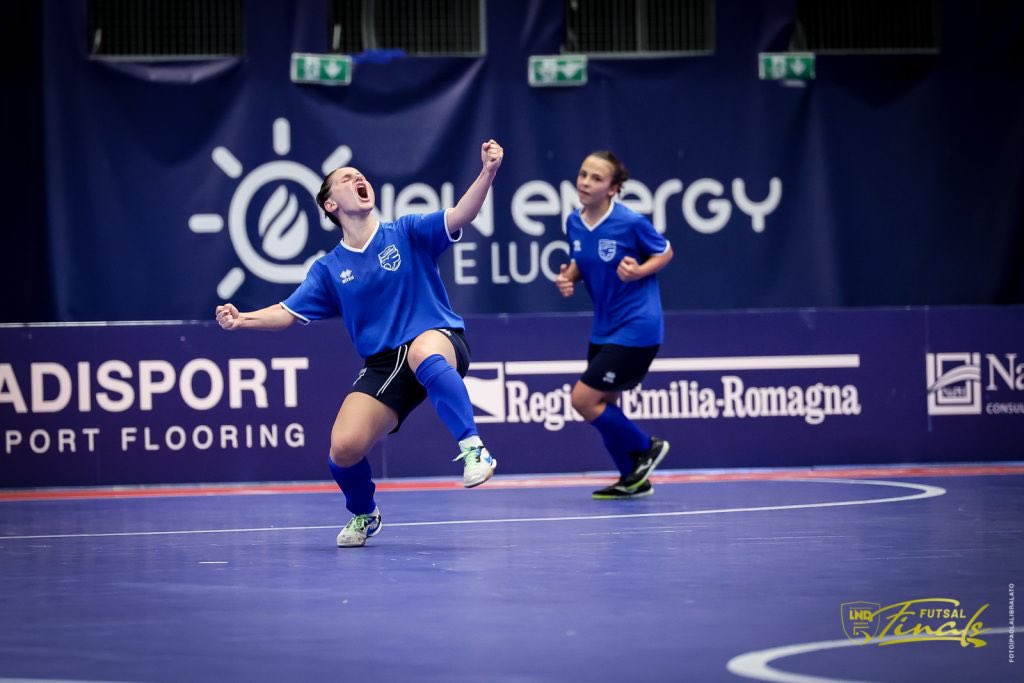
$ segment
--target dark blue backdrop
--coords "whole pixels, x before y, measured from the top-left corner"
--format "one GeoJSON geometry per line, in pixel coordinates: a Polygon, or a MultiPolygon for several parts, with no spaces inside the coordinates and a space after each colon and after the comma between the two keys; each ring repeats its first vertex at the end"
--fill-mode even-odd
{"type": "Polygon", "coordinates": [[[321,229],[310,192],[326,164],[349,161],[367,173],[377,188],[382,215],[448,205],[478,172],[478,143],[492,135],[507,147],[505,162],[483,217],[441,264],[456,308],[466,314],[584,310],[585,296],[564,302],[548,280],[563,257],[561,216],[572,201],[571,183],[581,157],[594,148],[611,147],[628,163],[636,180],[625,197],[650,215],[680,255],[663,276],[664,305],[674,309],[707,308],[1001,303],[1024,301],[1021,269],[1024,171],[1023,7],[1014,3],[942,3],[942,53],[935,57],[822,57],[817,60],[818,79],[802,89],[757,80],[757,52],[787,49],[790,33],[791,2],[717,0],[716,52],[712,56],[648,60],[592,59],[585,88],[533,89],[526,82],[528,55],[559,52],[561,3],[488,1],[486,58],[411,58],[356,67],[351,87],[331,88],[290,83],[289,54],[326,51],[326,2],[246,2],[246,56],[210,64],[115,65],[86,59],[86,0],[46,0],[42,9],[46,193],[11,198],[22,204],[46,203],[46,232],[17,225],[18,255],[49,248],[40,273],[21,267],[18,306],[5,305],[4,320],[26,319],[43,310],[60,320],[206,319],[221,298],[252,308],[287,296],[310,257],[336,243],[338,233],[321,229]],[[749,216],[762,202],[763,222],[749,216]]]}

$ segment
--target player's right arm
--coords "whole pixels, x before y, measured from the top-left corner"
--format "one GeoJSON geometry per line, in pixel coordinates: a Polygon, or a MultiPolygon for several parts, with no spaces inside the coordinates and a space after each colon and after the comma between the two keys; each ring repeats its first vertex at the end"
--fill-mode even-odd
{"type": "Polygon", "coordinates": [[[283,330],[295,322],[297,318],[284,308],[280,303],[252,312],[241,312],[230,302],[216,307],[216,320],[221,327],[226,330],[246,329],[269,330],[283,330]]]}

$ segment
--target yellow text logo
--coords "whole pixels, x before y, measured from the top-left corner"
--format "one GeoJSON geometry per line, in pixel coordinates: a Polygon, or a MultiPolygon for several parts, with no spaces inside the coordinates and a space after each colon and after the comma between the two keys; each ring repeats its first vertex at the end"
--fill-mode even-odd
{"type": "Polygon", "coordinates": [[[880,645],[918,642],[941,641],[959,642],[962,647],[984,647],[988,643],[979,636],[987,632],[979,617],[990,606],[987,602],[969,616],[959,600],[947,598],[922,598],[881,606],[877,603],[863,602],[848,602],[841,605],[843,630],[849,639],[862,639],[864,643],[875,642],[880,645]]]}

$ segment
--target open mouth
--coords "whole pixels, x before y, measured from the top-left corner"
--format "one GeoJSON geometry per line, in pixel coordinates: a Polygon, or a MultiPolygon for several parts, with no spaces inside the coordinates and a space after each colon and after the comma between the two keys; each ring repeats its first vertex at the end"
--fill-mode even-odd
{"type": "Polygon", "coordinates": [[[359,198],[365,200],[369,198],[369,194],[367,186],[364,184],[358,184],[355,189],[359,198]]]}

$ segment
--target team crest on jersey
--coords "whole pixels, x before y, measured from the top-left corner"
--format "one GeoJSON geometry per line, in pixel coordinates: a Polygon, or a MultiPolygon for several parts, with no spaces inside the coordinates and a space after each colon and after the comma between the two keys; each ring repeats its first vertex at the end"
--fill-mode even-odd
{"type": "Polygon", "coordinates": [[[401,261],[401,256],[396,246],[392,244],[377,255],[381,266],[386,270],[391,271],[395,271],[400,267],[401,261]]]}
{"type": "Polygon", "coordinates": [[[614,258],[616,254],[616,244],[615,240],[607,239],[599,239],[598,249],[599,255],[603,261],[608,262],[614,258]]]}

